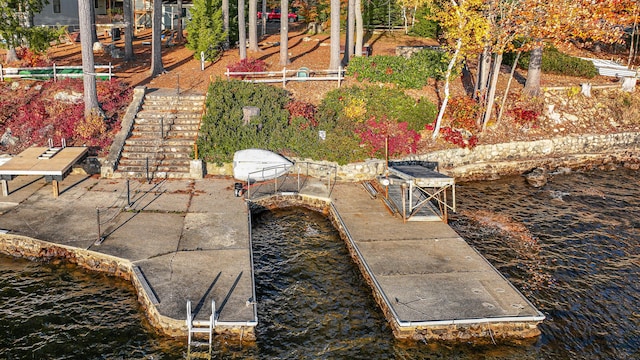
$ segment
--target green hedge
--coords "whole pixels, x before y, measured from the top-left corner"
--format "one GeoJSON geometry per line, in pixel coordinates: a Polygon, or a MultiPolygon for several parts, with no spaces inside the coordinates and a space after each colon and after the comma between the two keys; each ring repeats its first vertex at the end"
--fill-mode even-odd
{"type": "MultiPolygon", "coordinates": [[[[577,77],[592,78],[599,73],[591,61],[585,60],[562,53],[554,47],[549,46],[544,49],[542,56],[542,61],[541,68],[543,73],[571,76],[577,77]]],[[[530,52],[524,52],[521,56],[518,62],[518,67],[522,69],[528,69],[530,60],[530,52]]],[[[515,58],[515,54],[511,53],[504,56],[504,63],[508,65],[512,65],[515,58]]]]}
{"type": "Polygon", "coordinates": [[[448,63],[448,55],[441,51],[428,49],[424,49],[407,59],[399,56],[391,56],[381,55],[370,57],[355,57],[351,59],[347,68],[347,74],[356,77],[359,81],[366,80],[373,82],[391,83],[397,85],[402,88],[409,88],[418,89],[427,85],[428,78],[443,79],[448,63]]]}
{"type": "Polygon", "coordinates": [[[271,86],[259,84],[253,84],[235,80],[229,81],[218,79],[208,87],[207,110],[202,123],[200,135],[197,141],[200,157],[206,161],[221,164],[225,162],[231,162],[235,151],[250,148],[260,148],[275,151],[282,151],[297,132],[288,125],[288,112],[285,107],[289,100],[288,93],[284,90],[271,86]],[[260,115],[252,119],[250,124],[244,125],[243,120],[243,106],[255,106],[260,108],[260,115]]]}

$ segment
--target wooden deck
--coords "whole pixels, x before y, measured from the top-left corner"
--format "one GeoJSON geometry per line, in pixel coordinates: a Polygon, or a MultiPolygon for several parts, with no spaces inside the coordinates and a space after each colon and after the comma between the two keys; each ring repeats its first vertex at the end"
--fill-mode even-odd
{"type": "Polygon", "coordinates": [[[88,154],[88,149],[84,147],[67,147],[61,148],[31,147],[19,154],[0,166],[0,186],[2,189],[3,196],[8,196],[9,192],[8,185],[8,181],[17,176],[44,176],[46,182],[52,182],[54,198],[59,194],[58,182],[63,180],[70,172],[73,165],[82,160],[88,154]]]}

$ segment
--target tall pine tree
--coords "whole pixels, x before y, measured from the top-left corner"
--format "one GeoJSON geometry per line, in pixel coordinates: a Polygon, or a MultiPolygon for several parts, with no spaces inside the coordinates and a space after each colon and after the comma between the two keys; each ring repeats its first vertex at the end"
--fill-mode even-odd
{"type": "Polygon", "coordinates": [[[195,52],[193,56],[199,60],[201,51],[205,53],[205,60],[210,60],[214,59],[218,56],[219,46],[223,44],[226,40],[226,33],[223,28],[222,5],[222,0],[194,0],[192,10],[191,8],[192,19],[187,25],[187,42],[186,47],[195,52]]]}

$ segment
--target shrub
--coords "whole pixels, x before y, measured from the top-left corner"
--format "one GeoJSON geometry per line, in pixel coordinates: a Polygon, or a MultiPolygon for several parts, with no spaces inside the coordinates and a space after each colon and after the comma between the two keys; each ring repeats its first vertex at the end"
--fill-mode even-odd
{"type": "Polygon", "coordinates": [[[369,118],[373,117],[378,118],[387,117],[391,119],[407,122],[409,130],[421,131],[427,123],[433,122],[437,114],[437,107],[424,97],[417,101],[406,95],[403,91],[374,86],[364,87],[357,87],[341,88],[328,92],[317,110],[319,122],[332,126],[343,119],[362,123],[369,118]]]}
{"type": "Polygon", "coordinates": [[[288,102],[288,95],[285,90],[261,84],[253,84],[235,80],[229,81],[218,79],[210,85],[206,104],[207,112],[203,119],[198,145],[202,159],[220,164],[231,161],[235,151],[248,148],[262,148],[274,151],[286,148],[286,139],[291,134],[286,132],[289,122],[289,114],[285,107],[288,102]],[[243,106],[255,106],[260,108],[260,114],[247,124],[243,122],[243,106]]]}
{"type": "Polygon", "coordinates": [[[28,48],[24,47],[16,48],[16,54],[20,61],[20,67],[48,67],[52,65],[51,60],[44,54],[40,52],[36,52],[28,48]]]}
{"type": "Polygon", "coordinates": [[[481,113],[482,109],[478,102],[466,96],[460,96],[458,97],[454,97],[449,100],[445,113],[445,117],[452,127],[465,129],[469,131],[476,131],[476,121],[481,113]]]}
{"type": "Polygon", "coordinates": [[[441,79],[446,71],[448,55],[442,51],[426,49],[414,54],[409,60],[399,56],[389,56],[355,57],[351,59],[347,68],[347,74],[356,77],[359,81],[366,80],[373,82],[392,83],[397,85],[402,88],[421,88],[425,86],[429,78],[437,79],[441,79]]]}
{"type": "Polygon", "coordinates": [[[436,21],[428,19],[432,16],[431,12],[431,8],[428,6],[423,6],[418,9],[415,15],[415,23],[408,34],[419,37],[424,38],[428,38],[437,39],[439,30],[440,30],[439,25],[436,21]]]}
{"type": "Polygon", "coordinates": [[[32,145],[45,146],[50,137],[57,145],[63,137],[70,146],[89,146],[91,154],[103,154],[111,143],[113,132],[118,130],[120,121],[119,116],[131,101],[130,90],[126,85],[117,80],[97,83],[98,99],[105,111],[107,118],[100,118],[100,123],[95,119],[84,119],[84,105],[82,101],[75,103],[65,102],[55,99],[55,95],[63,91],[70,92],[82,93],[83,89],[82,79],[66,79],[55,82],[51,81],[39,83],[41,86],[34,86],[27,89],[23,87],[14,91],[3,88],[1,104],[7,103],[10,111],[6,112],[3,105],[3,118],[5,123],[0,122],[0,134],[8,128],[12,129],[12,135],[19,139],[16,144],[3,150],[12,153],[17,153],[32,145]],[[11,114],[4,117],[7,113],[11,114]]]}
{"type": "Polygon", "coordinates": [[[388,156],[395,157],[415,153],[420,136],[416,131],[408,129],[406,122],[401,122],[393,121],[384,117],[381,119],[371,118],[365,122],[365,126],[356,131],[361,138],[361,145],[367,148],[369,156],[374,157],[384,158],[386,154],[386,147],[388,147],[388,156]]]}
{"type": "MultiPolygon", "coordinates": [[[[251,59],[247,58],[239,61],[239,62],[228,66],[227,68],[229,72],[262,72],[266,70],[266,65],[264,61],[259,59],[251,59]]],[[[244,79],[246,76],[242,75],[237,76],[233,76],[236,78],[240,78],[244,79]]]]}
{"type": "MultiPolygon", "coordinates": [[[[477,136],[472,134],[467,131],[456,129],[450,127],[444,126],[440,128],[440,135],[445,141],[457,146],[461,148],[474,148],[477,144],[479,140],[477,136]]],[[[430,124],[425,127],[425,129],[432,132],[434,130],[434,126],[430,124]]]]}
{"type": "Polygon", "coordinates": [[[298,124],[300,130],[304,130],[309,127],[317,127],[318,123],[315,118],[316,112],[316,107],[312,104],[302,101],[297,100],[293,100],[286,105],[286,108],[289,112],[289,125],[292,125],[294,122],[298,124]]]}
{"type": "Polygon", "coordinates": [[[195,0],[191,9],[192,20],[187,23],[187,42],[186,47],[190,50],[194,51],[194,57],[199,60],[201,52],[204,52],[206,60],[214,60],[218,55],[218,45],[222,43],[226,38],[226,34],[223,29],[223,21],[221,4],[221,0],[195,0]]]}
{"type": "MultiPolygon", "coordinates": [[[[554,47],[549,46],[544,49],[542,57],[541,70],[545,73],[587,78],[592,78],[598,74],[597,69],[591,61],[585,60],[562,53],[554,47]]],[[[530,60],[530,52],[524,52],[521,56],[518,62],[518,67],[524,69],[528,69],[530,60]]],[[[505,64],[512,64],[515,59],[515,55],[511,54],[505,57],[505,64]]]]}
{"type": "Polygon", "coordinates": [[[538,120],[540,115],[539,111],[518,107],[509,110],[510,115],[514,118],[514,121],[517,125],[531,127],[535,128],[539,126],[538,120]]]}

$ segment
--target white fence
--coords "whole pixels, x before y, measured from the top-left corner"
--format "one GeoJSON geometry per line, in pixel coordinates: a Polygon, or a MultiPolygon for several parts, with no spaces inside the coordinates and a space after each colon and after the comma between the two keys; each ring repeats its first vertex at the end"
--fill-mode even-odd
{"type": "MultiPolygon", "coordinates": [[[[0,81],[4,82],[7,79],[15,78],[24,79],[44,80],[53,79],[56,81],[62,78],[81,78],[83,75],[82,66],[56,66],[54,63],[52,67],[33,67],[9,68],[3,67],[0,63],[0,81]]],[[[104,80],[110,80],[114,76],[113,71],[113,67],[111,63],[107,65],[95,65],[96,73],[93,74],[99,79],[104,80]],[[103,70],[106,69],[106,72],[99,72],[99,70],[103,70]]]]}
{"type": "Polygon", "coordinates": [[[337,81],[338,87],[340,87],[345,75],[345,70],[341,67],[337,70],[313,70],[303,67],[296,70],[288,70],[284,68],[280,71],[250,72],[231,72],[227,69],[225,75],[229,80],[231,77],[238,78],[246,82],[261,83],[282,83],[282,87],[286,87],[286,83],[290,81],[337,81]]]}

